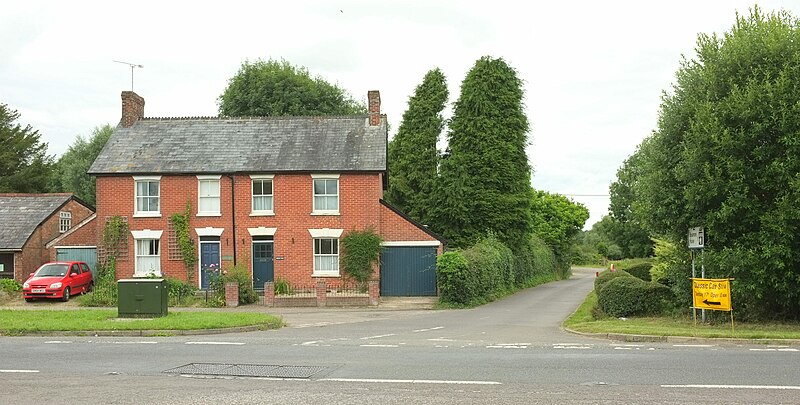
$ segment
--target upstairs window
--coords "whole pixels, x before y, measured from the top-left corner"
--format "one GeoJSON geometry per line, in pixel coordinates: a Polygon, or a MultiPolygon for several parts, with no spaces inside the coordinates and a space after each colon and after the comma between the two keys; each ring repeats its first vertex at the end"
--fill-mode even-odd
{"type": "Polygon", "coordinates": [[[59,213],[59,231],[60,233],[64,233],[68,231],[71,227],[71,212],[63,211],[59,213]]]}
{"type": "Polygon", "coordinates": [[[221,176],[198,176],[198,194],[199,198],[198,205],[198,216],[220,216],[220,180],[221,176]]]}
{"type": "Polygon", "coordinates": [[[339,215],[339,175],[312,175],[313,181],[313,214],[322,214],[339,215]]]}
{"type": "Polygon", "coordinates": [[[160,176],[158,177],[134,177],[135,183],[135,209],[134,216],[160,216],[160,176]]]}
{"type": "Polygon", "coordinates": [[[252,215],[272,215],[274,203],[273,202],[274,197],[273,192],[273,176],[251,176],[252,182],[252,215]]]}

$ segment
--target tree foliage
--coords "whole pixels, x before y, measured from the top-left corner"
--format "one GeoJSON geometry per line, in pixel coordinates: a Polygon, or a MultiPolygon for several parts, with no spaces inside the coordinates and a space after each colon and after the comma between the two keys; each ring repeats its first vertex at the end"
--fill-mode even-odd
{"type": "Polygon", "coordinates": [[[107,124],[100,127],[96,127],[88,138],[79,135],[64,154],[59,158],[54,167],[52,190],[58,192],[71,192],[91,205],[95,205],[96,199],[95,179],[86,173],[107,142],[114,130],[112,126],[107,124]]]}
{"type": "Polygon", "coordinates": [[[633,186],[635,198],[632,211],[650,233],[684,241],[688,227],[704,226],[706,230],[706,274],[712,276],[731,276],[737,279],[731,291],[740,314],[764,317],[800,318],[800,157],[800,42],[799,21],[787,12],[767,14],[755,7],[747,16],[737,16],[735,25],[723,35],[699,35],[695,59],[682,61],[672,93],[664,95],[657,130],[636,150],[639,174],[633,186]]]}
{"type": "Polygon", "coordinates": [[[421,84],[417,87],[413,96],[409,99],[408,106],[397,133],[388,145],[389,186],[384,198],[413,218],[426,224],[431,222],[431,197],[436,187],[437,171],[439,156],[436,145],[444,125],[443,111],[448,98],[446,79],[443,73],[438,68],[430,71],[425,75],[421,84]]]}
{"type": "Polygon", "coordinates": [[[250,116],[278,116],[289,115],[293,116],[314,115],[344,115],[364,113],[366,109],[362,103],[356,101],[344,90],[337,85],[328,82],[320,77],[312,77],[305,67],[295,66],[284,60],[279,61],[259,59],[253,62],[247,61],[243,62],[239,70],[228,82],[228,86],[218,98],[219,111],[220,115],[233,117],[250,116]]]}
{"type": "Polygon", "coordinates": [[[40,141],[40,134],[29,125],[24,126],[19,123],[15,123],[21,115],[15,110],[11,109],[5,104],[0,104],[0,192],[38,193],[47,191],[48,183],[52,166],[53,158],[47,154],[47,145],[40,141]]]}
{"type": "Polygon", "coordinates": [[[550,246],[560,264],[568,266],[571,260],[570,255],[570,249],[576,236],[582,229],[589,216],[589,210],[583,205],[573,201],[564,196],[534,189],[531,207],[531,219],[534,234],[550,246]]]}
{"type": "Polygon", "coordinates": [[[617,179],[609,186],[610,196],[609,216],[603,218],[604,222],[601,231],[605,233],[605,237],[621,248],[621,258],[649,257],[652,253],[653,245],[649,233],[643,226],[633,211],[636,199],[634,186],[641,170],[640,162],[641,158],[638,154],[634,154],[626,160],[617,172],[617,179]]]}
{"type": "Polygon", "coordinates": [[[522,82],[515,71],[502,59],[482,57],[475,64],[462,83],[460,96],[455,105],[448,135],[448,153],[441,163],[439,185],[433,209],[434,227],[456,246],[465,247],[475,242],[488,231],[493,231],[501,242],[515,250],[526,241],[531,232],[530,211],[531,203],[530,170],[525,149],[529,124],[524,112],[522,82]]]}

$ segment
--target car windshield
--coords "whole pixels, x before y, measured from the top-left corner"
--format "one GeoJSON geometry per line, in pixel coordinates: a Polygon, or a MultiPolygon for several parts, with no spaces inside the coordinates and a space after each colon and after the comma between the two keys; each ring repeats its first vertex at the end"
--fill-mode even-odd
{"type": "Polygon", "coordinates": [[[35,274],[36,277],[57,276],[63,276],[67,274],[68,265],[64,264],[49,264],[51,265],[46,265],[40,268],[35,274]]]}

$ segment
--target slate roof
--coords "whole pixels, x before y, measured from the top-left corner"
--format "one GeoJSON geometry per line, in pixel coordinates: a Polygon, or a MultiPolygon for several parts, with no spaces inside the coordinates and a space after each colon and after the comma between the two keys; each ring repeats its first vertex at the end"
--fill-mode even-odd
{"type": "Polygon", "coordinates": [[[368,115],[351,116],[228,118],[142,118],[129,128],[118,127],[89,170],[89,174],[123,174],[172,173],[177,174],[305,171],[331,172],[354,171],[386,171],[387,132],[385,120],[378,126],[368,126],[368,115]]]}
{"type": "Polygon", "coordinates": [[[2,225],[0,229],[0,249],[7,250],[21,250],[24,245],[36,228],[58,209],[74,197],[70,194],[0,194],[0,221],[2,225]]]}

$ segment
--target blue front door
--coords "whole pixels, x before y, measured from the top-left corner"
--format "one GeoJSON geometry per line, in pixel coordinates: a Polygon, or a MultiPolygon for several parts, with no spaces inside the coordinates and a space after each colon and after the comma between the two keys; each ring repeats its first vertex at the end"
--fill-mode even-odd
{"type": "Polygon", "coordinates": [[[220,261],[220,246],[219,242],[200,242],[200,284],[202,289],[208,289],[210,279],[212,275],[221,276],[220,261]]]}
{"type": "Polygon", "coordinates": [[[255,289],[261,289],[264,287],[264,283],[274,281],[274,264],[273,260],[274,252],[274,246],[273,242],[253,242],[253,285],[255,289]]]}

